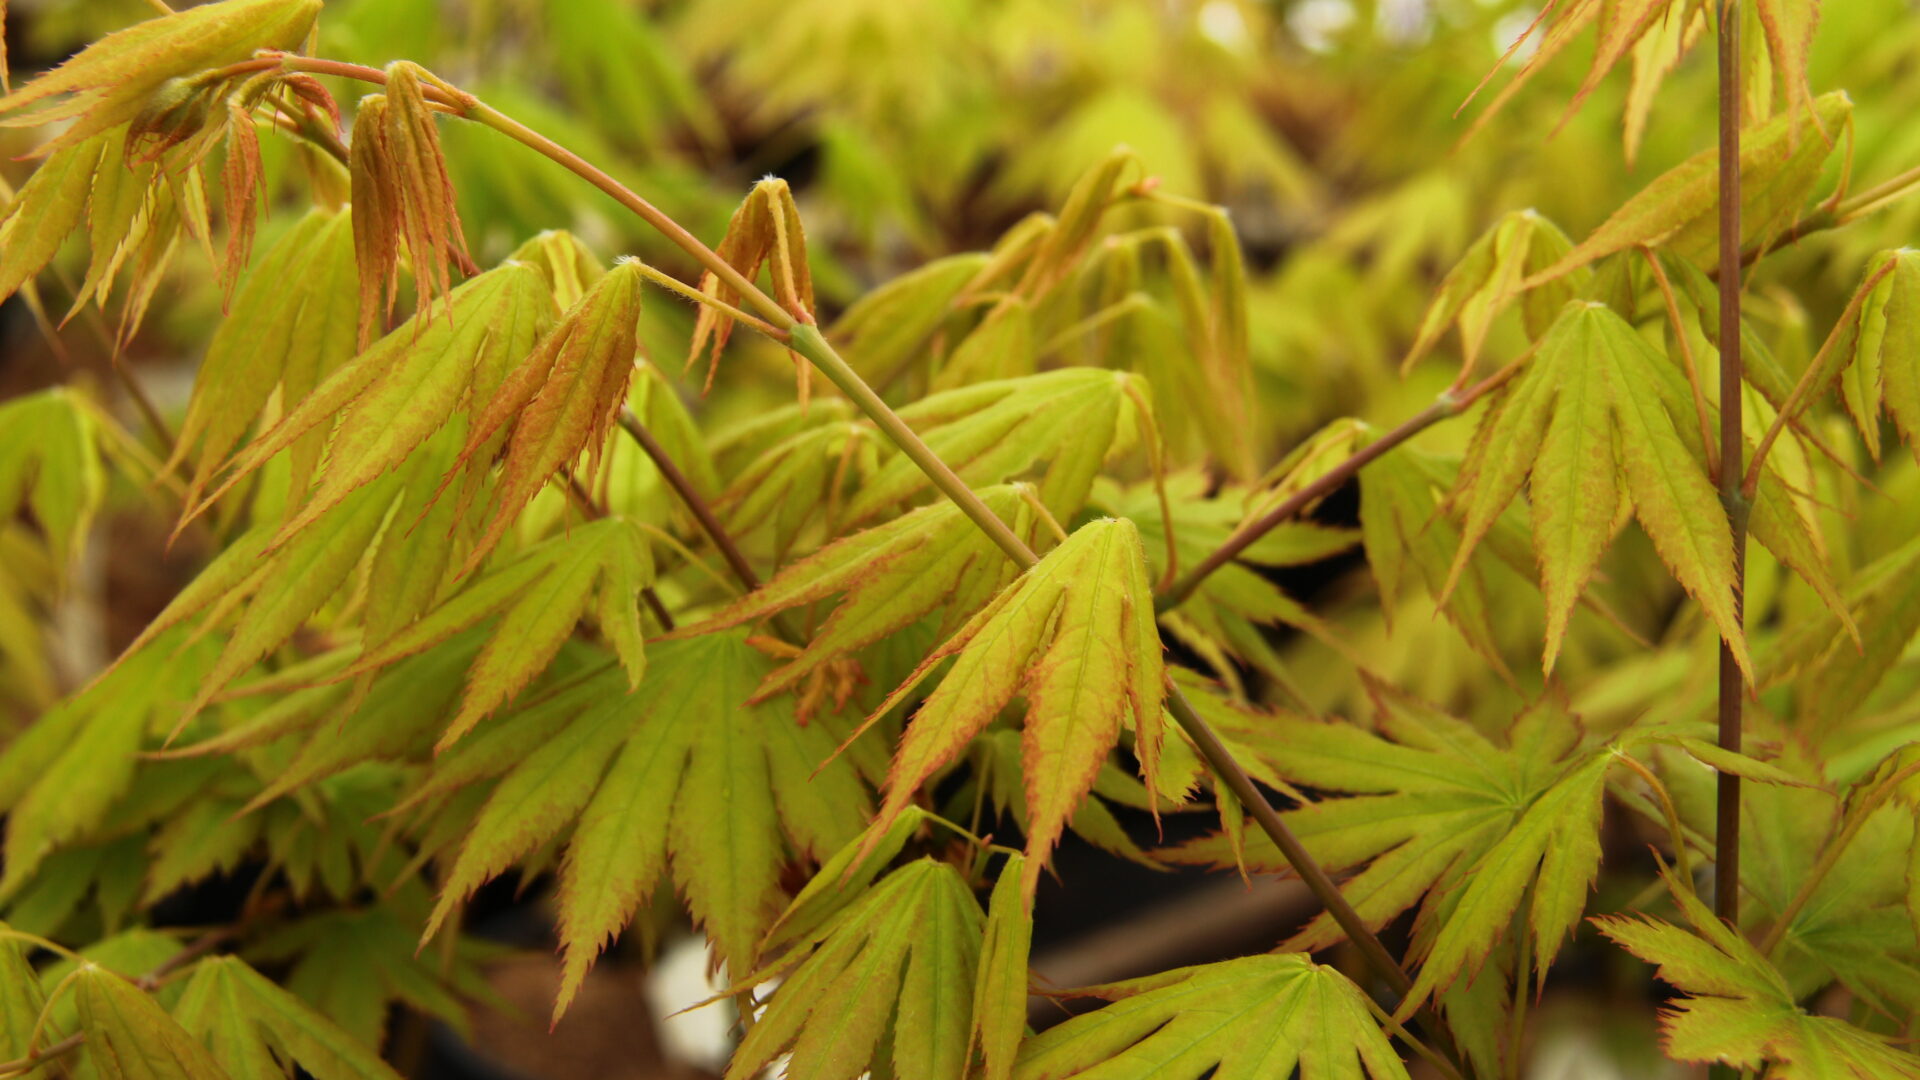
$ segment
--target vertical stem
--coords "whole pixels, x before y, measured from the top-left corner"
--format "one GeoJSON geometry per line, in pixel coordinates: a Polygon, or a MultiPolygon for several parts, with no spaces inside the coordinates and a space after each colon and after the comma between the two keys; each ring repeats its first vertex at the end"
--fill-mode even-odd
{"type": "MultiPolygon", "coordinates": [[[[1741,214],[1740,125],[1743,110],[1740,62],[1741,0],[1721,0],[1718,25],[1719,139],[1720,444],[1718,486],[1730,527],[1733,547],[1733,600],[1736,625],[1743,619],[1744,569],[1748,506],[1741,489],[1744,442],[1742,408],[1741,305],[1741,214]]],[[[1739,914],[1740,779],[1724,771],[1718,776],[1714,912],[1736,928],[1739,914]]],[[[1719,651],[1718,740],[1722,749],[1741,751],[1745,681],[1728,642],[1722,638],[1719,651]]]]}

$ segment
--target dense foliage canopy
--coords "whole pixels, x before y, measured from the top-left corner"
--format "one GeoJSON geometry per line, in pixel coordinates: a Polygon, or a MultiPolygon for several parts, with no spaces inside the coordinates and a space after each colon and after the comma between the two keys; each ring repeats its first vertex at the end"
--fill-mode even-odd
{"type": "Polygon", "coordinates": [[[412,1068],[396,1016],[465,1025],[503,951],[468,916],[518,889],[550,912],[556,1026],[621,941],[643,962],[680,927],[704,937],[735,1042],[726,1077],[821,1077],[1516,1077],[1569,1038],[1594,1071],[1649,1075],[1655,1056],[1769,1079],[1920,1077],[1920,653],[1920,220],[1920,18],[1905,0],[1297,0],[926,0],[488,0],[240,0],[14,3],[14,80],[0,100],[5,145],[23,158],[0,219],[0,296],[9,297],[0,446],[0,1076],[372,1079],[412,1068]],[[1298,877],[1319,908],[1273,949],[1065,990],[1030,979],[1035,917],[1073,844],[1145,865],[1298,877]],[[1072,1018],[1027,1013],[1034,992],[1081,999],[1072,1018]],[[1592,999],[1631,1004],[1618,1022],[1568,1012],[1592,999]]]}

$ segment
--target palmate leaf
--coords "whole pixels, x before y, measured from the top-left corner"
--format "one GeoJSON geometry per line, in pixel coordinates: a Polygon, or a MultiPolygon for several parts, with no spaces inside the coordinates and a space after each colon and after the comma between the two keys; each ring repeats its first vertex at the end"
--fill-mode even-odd
{"type": "Polygon", "coordinates": [[[1688,889],[1667,876],[1669,887],[1692,931],[1658,919],[1602,916],[1592,920],[1601,932],[1641,959],[1657,965],[1659,977],[1689,995],[1664,1013],[1665,1052],[1677,1061],[1723,1064],[1743,1069],[1760,1069],[1786,1080],[1819,1080],[1839,1076],[1886,1080],[1907,1080],[1920,1075],[1920,1058],[1897,1049],[1885,1037],[1871,1034],[1835,1018],[1813,1015],[1801,1010],[1781,973],[1736,931],[1723,923],[1688,889]]]}
{"type": "Polygon", "coordinates": [[[560,873],[559,909],[566,973],[554,1015],[564,1012],[600,948],[621,929],[671,864],[673,877],[722,956],[744,969],[769,924],[778,892],[777,872],[787,852],[822,860],[859,832],[869,805],[864,788],[850,764],[829,761],[835,737],[819,718],[805,727],[794,722],[788,698],[754,705],[747,700],[772,666],[737,631],[656,645],[649,675],[633,692],[575,699],[572,712],[556,710],[566,723],[517,760],[496,763],[504,773],[478,815],[449,872],[426,932],[430,938],[456,906],[486,881],[574,825],[560,873]]]}
{"type": "Polygon", "coordinates": [[[174,1020],[147,992],[101,966],[85,962],[78,971],[73,991],[79,1010],[79,1028],[86,1036],[81,1054],[104,1080],[229,1080],[229,1074],[204,1046],[174,1020]]]}
{"type": "Polygon", "coordinates": [[[851,304],[831,326],[829,335],[858,372],[875,386],[885,386],[919,357],[952,312],[952,304],[989,262],[985,253],[968,253],[941,258],[876,287],[851,304]]]}
{"type": "MultiPolygon", "coordinates": [[[[767,970],[738,982],[748,988],[774,974],[788,972],[764,1014],[746,1034],[728,1066],[726,1080],[744,1080],[790,1049],[784,1072],[795,1080],[853,1080],[870,1069],[886,1069],[903,1080],[962,1080],[968,1074],[974,991],[983,938],[983,921],[979,905],[961,875],[947,864],[926,857],[895,870],[767,970]]],[[[1024,1006],[1024,964],[1019,976],[1024,1006]]]]}
{"type": "Polygon", "coordinates": [[[1138,529],[1127,519],[1102,519],[1085,525],[998,595],[928,657],[867,721],[869,726],[909,697],[936,665],[953,656],[954,664],[912,719],[895,755],[879,820],[886,823],[903,811],[920,787],[961,751],[1018,694],[1027,701],[1023,740],[1029,827],[1024,887],[1029,897],[1057,839],[1127,725],[1135,731],[1134,749],[1151,788],[1161,743],[1164,668],[1138,529]]]}
{"type": "Polygon", "coordinates": [[[51,261],[64,240],[82,220],[105,148],[113,141],[105,132],[52,153],[35,171],[6,207],[4,220],[0,222],[0,299],[10,297],[51,261]]]}
{"type": "MultiPolygon", "coordinates": [[[[944,501],[912,511],[889,523],[842,538],[786,568],[759,589],[670,637],[684,638],[764,619],[778,612],[840,595],[844,597],[795,659],[773,672],[755,693],[756,699],[788,690],[825,665],[903,629],[936,610],[942,612],[941,637],[951,632],[991,599],[1015,575],[1009,561],[952,503],[944,501]]],[[[1038,524],[1031,506],[1013,485],[1003,485],[977,492],[983,502],[1029,544],[1035,541],[1038,524]]]]}
{"type": "Polygon", "coordinates": [[[636,605],[638,589],[652,582],[653,564],[645,537],[631,522],[611,518],[595,521],[531,547],[477,580],[439,607],[369,650],[334,677],[347,678],[374,673],[405,657],[424,651],[483,621],[499,615],[499,625],[475,659],[458,712],[449,723],[439,745],[443,750],[467,733],[483,717],[514,696],[545,669],[591,606],[626,669],[630,687],[638,686],[646,665],[636,605]]]}
{"type": "Polygon", "coordinates": [[[280,422],[242,450],[227,468],[221,485],[187,515],[196,514],[307,434],[338,422],[326,464],[311,495],[292,510],[273,541],[282,545],[366,484],[394,471],[463,407],[471,411],[477,398],[494,394],[512,365],[520,362],[551,318],[552,305],[545,281],[533,267],[508,263],[476,277],[455,290],[443,305],[422,312],[330,374],[280,422]]]}
{"type": "MultiPolygon", "coordinates": [[[[1256,569],[1310,564],[1339,555],[1361,539],[1357,531],[1292,520],[1275,527],[1203,581],[1177,612],[1162,615],[1167,630],[1204,655],[1217,674],[1231,683],[1238,681],[1232,662],[1242,662],[1286,686],[1290,674],[1260,628],[1284,625],[1302,629],[1344,648],[1326,624],[1256,569]]],[[[1153,579],[1165,579],[1170,531],[1176,571],[1196,565],[1224,543],[1245,518],[1243,492],[1229,486],[1207,497],[1208,479],[1200,473],[1186,472],[1166,478],[1164,506],[1173,512],[1170,529],[1157,485],[1145,483],[1123,488],[1097,482],[1092,502],[1111,513],[1132,520],[1139,529],[1153,579]]]]}
{"type": "MultiPolygon", "coordinates": [[[[1080,509],[1104,460],[1128,444],[1138,427],[1152,422],[1145,405],[1149,398],[1138,376],[1101,369],[1070,368],[1033,376],[988,382],[930,395],[900,410],[900,415],[967,484],[978,487],[1013,479],[1044,461],[1047,466],[1038,486],[1042,501],[1056,517],[1065,520],[1080,509]]],[[[931,482],[904,454],[894,454],[864,484],[846,508],[846,521],[857,522],[924,492],[931,482]]]]}
{"type": "Polygon", "coordinates": [[[1518,300],[1529,336],[1536,339],[1544,334],[1566,302],[1577,296],[1577,282],[1553,282],[1523,293],[1518,288],[1519,283],[1558,261],[1571,251],[1572,243],[1556,225],[1532,209],[1508,213],[1471,245],[1441,283],[1420,325],[1415,341],[1402,364],[1405,370],[1436,346],[1450,327],[1458,329],[1464,366],[1472,368],[1496,317],[1518,300]]]}
{"type": "Polygon", "coordinates": [[[223,0],[156,18],[105,36],[53,70],[0,99],[0,126],[29,126],[71,119],[77,121],[39,152],[58,151],[136,116],[169,80],[250,58],[259,49],[294,49],[305,39],[322,7],[321,0],[223,0]]]}
{"type": "MultiPolygon", "coordinates": [[[[1656,179],[1620,207],[1565,257],[1520,283],[1528,289],[1550,282],[1605,256],[1640,245],[1661,246],[1710,268],[1714,264],[1718,231],[1714,208],[1717,195],[1717,150],[1711,148],[1694,155],[1656,179]]],[[[1782,114],[1742,135],[1742,247],[1769,240],[1796,221],[1833,147],[1828,135],[1850,121],[1852,105],[1844,91],[1818,97],[1809,110],[1796,110],[1782,114]]]]}
{"type": "MultiPolygon", "coordinates": [[[[418,954],[419,890],[412,887],[372,907],[326,911],[283,926],[248,948],[244,957],[253,964],[292,964],[285,979],[286,989],[348,1035],[371,1056],[382,1046],[396,1005],[402,1005],[439,1020],[458,1032],[464,1029],[469,1013],[463,998],[485,997],[475,960],[484,956],[469,940],[462,940],[451,954],[418,954]]],[[[335,1051],[346,1058],[345,1048],[335,1051]]]]}
{"type": "Polygon", "coordinates": [[[276,1080],[286,1074],[277,1061],[292,1063],[317,1080],[397,1080],[399,1075],[372,1051],[289,992],[274,984],[235,957],[214,957],[198,963],[173,1014],[188,1032],[203,1042],[233,1080],[276,1080]]]}
{"type": "MultiPolygon", "coordinates": [[[[276,241],[250,275],[215,332],[197,376],[170,468],[193,455],[195,465],[185,502],[191,507],[278,387],[285,410],[293,410],[354,353],[355,327],[352,296],[355,286],[350,212],[314,209],[276,241]]],[[[293,489],[303,492],[326,442],[327,430],[317,427],[293,443],[293,489]]]]}
{"type": "Polygon", "coordinates": [[[636,354],[642,278],[638,261],[624,260],[593,284],[536,346],[533,353],[510,370],[482,409],[475,413],[459,466],[478,458],[484,464],[498,444],[495,435],[506,432],[503,471],[489,522],[467,563],[468,571],[495,546],[538,491],[562,468],[587,451],[595,468],[615,418],[626,400],[636,354]]]}
{"type": "MultiPolygon", "coordinates": [[[[150,726],[194,690],[197,670],[208,661],[209,650],[200,646],[175,659],[158,647],[123,663],[42,717],[0,754],[0,810],[6,811],[5,874],[0,876],[0,899],[17,895],[45,859],[99,827],[135,782],[137,757],[150,726]]],[[[166,642],[179,645],[177,635],[166,642]]]]}
{"type": "Polygon", "coordinates": [[[1405,1080],[1406,1069],[1371,1014],[1365,994],[1333,968],[1314,964],[1303,954],[1286,953],[1244,957],[1076,991],[1077,995],[1106,999],[1113,1003],[1060,1024],[1025,1042],[1012,1075],[1017,1080],[1064,1080],[1072,1077],[1212,1075],[1220,1080],[1263,1080],[1295,1076],[1331,1080],[1405,1080]]]}
{"type": "Polygon", "coordinates": [[[25,506],[44,533],[58,570],[63,574],[79,556],[107,488],[99,450],[99,419],[85,401],[71,390],[57,388],[15,398],[0,405],[0,429],[8,433],[0,443],[0,519],[10,518],[25,506]]]}
{"type": "MultiPolygon", "coordinates": [[[[6,1054],[5,1060],[13,1061],[26,1056],[35,1026],[45,1005],[39,982],[19,941],[0,941],[0,1054],[6,1054]]],[[[21,1074],[24,1080],[47,1080],[47,1069],[34,1069],[21,1074]]]]}
{"type": "Polygon", "coordinates": [[[768,447],[738,472],[718,502],[729,530],[742,537],[771,524],[774,553],[783,559],[803,530],[818,517],[831,518],[845,487],[857,483],[874,470],[881,440],[872,428],[849,421],[849,403],[835,399],[811,404],[810,411],[820,422],[768,447]]]}
{"type": "Polygon", "coordinates": [[[1570,303],[1545,337],[1532,364],[1484,421],[1454,499],[1464,507],[1463,539],[1449,580],[1457,580],[1474,546],[1489,531],[1529,476],[1534,540],[1549,617],[1542,668],[1552,671],[1571,611],[1611,538],[1623,492],[1666,565],[1703,607],[1746,671],[1752,667],[1734,607],[1732,538],[1717,495],[1696,452],[1678,432],[1659,389],[1666,363],[1627,323],[1602,304],[1570,303]]]}

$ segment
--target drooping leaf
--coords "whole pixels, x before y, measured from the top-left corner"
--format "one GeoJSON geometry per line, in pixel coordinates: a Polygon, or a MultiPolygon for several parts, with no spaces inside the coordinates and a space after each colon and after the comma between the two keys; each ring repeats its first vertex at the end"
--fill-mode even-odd
{"type": "Polygon", "coordinates": [[[1160,747],[1164,668],[1138,531],[1129,520],[1104,519],[1085,525],[1007,588],[934,651],[872,715],[869,725],[907,698],[939,662],[954,656],[954,664],[915,715],[895,755],[879,820],[890,821],[937,771],[955,756],[1019,693],[1027,702],[1023,743],[1028,794],[1028,859],[1023,886],[1030,897],[1045,859],[1126,726],[1134,729],[1134,750],[1151,787],[1160,747]]]}
{"type": "Polygon", "coordinates": [[[0,429],[8,433],[0,443],[0,518],[12,517],[24,506],[45,534],[57,570],[63,575],[81,554],[92,522],[106,494],[106,479],[99,448],[99,421],[86,403],[72,390],[56,388],[0,403],[0,429]]]}
{"type": "Polygon", "coordinates": [[[494,435],[506,431],[503,472],[490,519],[466,566],[470,570],[504,535],[522,509],[556,472],[587,451],[596,465],[613,423],[626,398],[636,352],[642,278],[638,263],[627,260],[599,279],[544,337],[529,356],[511,370],[473,420],[461,465],[495,445],[494,435]]]}
{"type": "Polygon", "coordinates": [[[834,737],[818,720],[804,728],[794,722],[785,699],[753,705],[748,699],[771,665],[736,632],[663,643],[652,651],[649,675],[636,690],[581,703],[572,719],[504,775],[482,808],[446,879],[427,936],[476,888],[575,823],[560,873],[560,918],[566,973],[555,1016],[565,1009],[602,945],[619,932],[667,867],[722,955],[744,966],[772,919],[779,867],[787,851],[822,860],[857,833],[866,814],[867,794],[848,764],[828,761],[834,737]]]}
{"type": "Polygon", "coordinates": [[[321,8],[321,0],[224,0],[157,17],[101,38],[54,69],[0,99],[0,126],[30,126],[72,119],[77,121],[40,152],[62,150],[136,116],[168,81],[251,58],[258,49],[295,49],[310,31],[321,8]]]}
{"type": "MultiPolygon", "coordinates": [[[[1139,402],[1147,399],[1128,392],[1137,376],[1097,369],[1071,368],[1023,378],[988,382],[931,395],[900,410],[900,416],[920,434],[930,448],[971,486],[981,487],[1017,478],[1044,461],[1047,465],[1038,486],[1042,501],[1056,517],[1066,521],[1080,508],[1104,460],[1126,445],[1128,432],[1151,419],[1140,415],[1139,402]]],[[[859,522],[892,505],[918,496],[931,482],[905,454],[895,454],[864,484],[846,508],[846,521],[859,522]]]]}
{"type": "Polygon", "coordinates": [[[294,1063],[317,1080],[397,1080],[398,1074],[368,1048],[292,994],[268,980],[236,957],[214,957],[198,963],[174,1014],[184,1028],[205,1043],[233,1080],[267,1080],[284,1075],[275,1058],[294,1063]]]}
{"type": "Polygon", "coordinates": [[[1735,930],[1726,926],[1687,888],[1668,879],[1670,889],[1692,931],[1658,919],[1603,916],[1592,920],[1601,932],[1644,961],[1658,965],[1658,976],[1688,995],[1663,1015],[1666,1055],[1682,1062],[1711,1062],[1748,1070],[1770,1065],[1768,1073],[1797,1080],[1843,1076],[1890,1080],[1920,1075],[1920,1059],[1898,1049],[1887,1040],[1832,1017],[1811,1015],[1799,1008],[1781,973],[1735,930]]]}
{"type": "Polygon", "coordinates": [[[987,1080],[1005,1080],[1011,1075],[1026,1026],[1029,979],[1028,968],[1033,918],[1018,884],[1024,876],[1024,855],[1011,855],[998,876],[990,901],[974,994],[971,1046],[978,1049],[984,1062],[982,1074],[987,1080]]]}
{"type": "Polygon", "coordinates": [[[983,921],[978,903],[960,875],[950,866],[927,857],[892,872],[854,904],[802,942],[774,967],[789,971],[763,1017],[748,1032],[728,1065],[727,1080],[745,1080],[788,1049],[785,1074],[796,1079],[837,1080],[856,1077],[871,1068],[914,1080],[962,1080],[968,1073],[970,1054],[967,1034],[973,1013],[973,989],[980,956],[983,921]]]}
{"type": "Polygon", "coordinates": [[[1336,1080],[1389,1080],[1408,1076],[1389,1039],[1373,1019],[1363,992],[1333,968],[1315,964],[1304,954],[1288,953],[1244,957],[1076,991],[1113,1003],[1068,1020],[1025,1042],[1012,1075],[1018,1080],[1062,1080],[1072,1077],[1212,1074],[1220,1080],[1243,1080],[1298,1075],[1336,1080]]]}
{"type": "Polygon", "coordinates": [[[404,242],[424,309],[450,290],[453,272],[478,273],[468,253],[433,113],[428,104],[424,84],[441,85],[416,64],[399,60],[388,67],[385,93],[364,98],[355,119],[350,161],[353,202],[358,209],[355,225],[356,254],[360,272],[361,342],[368,340],[384,294],[384,311],[390,315],[397,290],[399,248],[404,242]]]}
{"type": "Polygon", "coordinates": [[[85,963],[79,968],[73,992],[78,1005],[80,1030],[86,1035],[83,1052],[86,1060],[106,1080],[229,1080],[220,1063],[146,992],[97,964],[85,963]]]}
{"type": "MultiPolygon", "coordinates": [[[[700,622],[677,631],[674,637],[693,637],[714,630],[757,621],[784,610],[843,594],[844,598],[794,660],[775,671],[755,694],[763,698],[792,688],[821,666],[903,629],[932,612],[943,611],[941,629],[950,633],[991,599],[1015,575],[1007,559],[953,504],[944,501],[913,511],[883,525],[841,539],[787,567],[759,589],[700,622]]],[[[1032,544],[1038,526],[1031,507],[1013,486],[1002,485],[978,492],[982,500],[1015,534],[1032,544]]]]}
{"type": "MultiPolygon", "coordinates": [[[[805,235],[791,190],[785,181],[771,177],[758,181],[734,213],[715,253],[751,282],[765,265],[771,270],[775,298],[795,317],[809,323],[814,321],[814,286],[808,261],[805,235]]],[[[707,383],[710,387],[721,355],[733,330],[733,320],[705,303],[699,309],[689,352],[689,364],[712,346],[707,383]]],[[[700,291],[724,303],[737,306],[742,297],[710,270],[702,275],[700,291]]],[[[809,366],[799,364],[803,401],[806,397],[809,366]]]]}

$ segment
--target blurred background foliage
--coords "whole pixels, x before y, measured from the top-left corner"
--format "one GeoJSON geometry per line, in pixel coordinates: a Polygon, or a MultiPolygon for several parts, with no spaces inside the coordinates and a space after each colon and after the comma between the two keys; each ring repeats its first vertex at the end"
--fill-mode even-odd
{"type": "MultiPolygon", "coordinates": [[[[1485,74],[1499,85],[1527,55],[1500,56],[1538,12],[1525,0],[329,0],[318,54],[373,65],[415,59],[597,163],[712,242],[754,179],[777,174],[794,187],[806,228],[825,323],[865,294],[933,261],[987,250],[1030,213],[1055,208],[1078,176],[1124,142],[1166,190],[1227,207],[1248,261],[1254,475],[1342,417],[1388,427],[1428,404],[1460,365],[1453,337],[1404,377],[1399,368],[1439,280],[1474,240],[1508,212],[1531,207],[1580,238],[1649,179],[1710,144],[1714,88],[1711,50],[1693,47],[1664,86],[1631,167],[1622,163],[1621,126],[1628,81],[1617,73],[1564,120],[1592,40],[1540,75],[1470,141],[1462,139],[1484,102],[1461,106],[1485,74]]],[[[119,652],[190,574],[205,552],[164,547],[164,502],[114,470],[76,582],[19,522],[0,525],[0,715],[18,726],[119,652]],[[114,553],[165,551],[165,559],[119,559],[114,553]]],[[[1383,610],[1356,555],[1279,573],[1333,633],[1277,636],[1293,694],[1329,711],[1352,708],[1360,692],[1342,648],[1402,686],[1492,724],[1521,700],[1416,589],[1383,610]]],[[[689,281],[696,271],[677,251],[552,162],[476,126],[448,120],[442,134],[475,260],[488,266],[545,229],[569,229],[601,256],[631,252],[689,281]]],[[[1911,0],[1832,0],[1824,6],[1809,79],[1815,90],[1855,87],[1850,183],[1860,190],[1920,161],[1920,23],[1911,0]]],[[[1766,347],[1797,371],[1835,320],[1869,255],[1920,229],[1920,200],[1907,200],[1852,228],[1813,236],[1771,258],[1749,308],[1766,347]]],[[[1562,664],[1581,712],[1600,726],[1667,698],[1677,710],[1711,692],[1710,637],[1673,635],[1674,647],[1652,651],[1594,619],[1562,664]]],[[[0,401],[62,382],[90,388],[122,422],[97,436],[107,454],[140,459],[139,418],[111,376],[112,328],[90,310],[49,336],[19,297],[0,310],[0,401]]],[[[718,394],[700,397],[701,369],[681,375],[692,311],[657,297],[646,308],[643,342],[708,432],[766,415],[792,401],[792,366],[783,351],[741,335],[718,394]]],[[[222,303],[216,275],[189,244],[125,358],[175,424],[222,303]]],[[[6,30],[16,80],[151,12],[146,0],[11,0],[6,30]]],[[[1681,599],[1638,533],[1627,533],[1606,560],[1597,593],[1628,627],[1660,626],[1681,599]]],[[[1833,531],[1855,516],[1875,525],[1831,546],[1839,571],[1912,533],[1911,498],[1863,504],[1856,493],[1834,493],[1833,531]]],[[[308,180],[287,140],[267,140],[267,175],[283,187],[282,214],[262,224],[262,247],[309,203],[308,180]]],[[[1493,628],[1513,656],[1530,656],[1540,637],[1539,604],[1517,573],[1505,593],[1529,598],[1492,613],[1493,628]]],[[[1201,253],[1209,242],[1192,214],[1143,200],[1116,224],[1178,228],[1201,253]]],[[[1496,321],[1485,353],[1505,362],[1527,346],[1516,314],[1496,321]]],[[[711,445],[726,477],[737,476],[759,444],[752,433],[711,445]]],[[[1873,478],[1896,494],[1920,485],[1913,464],[1897,452],[1873,478]]],[[[1473,424],[1436,426],[1416,452],[1458,453],[1473,424]]],[[[1749,610],[1768,612],[1778,582],[1759,553],[1749,610]]],[[[1331,524],[1352,525],[1358,498],[1349,490],[1320,511],[1331,524]]],[[[1159,276],[1143,285],[1152,309],[1178,303],[1159,276]]],[[[1112,490],[1094,497],[1152,513],[1141,493],[1112,490]]],[[[71,282],[86,269],[78,241],[57,265],[71,282]]],[[[896,403],[925,392],[910,373],[887,387],[896,403]]],[[[46,278],[45,306],[56,321],[71,299],[46,278]]],[[[29,132],[0,134],[5,159],[30,149],[29,132]]],[[[1916,680],[1908,664],[1883,693],[1900,700],[1916,680]]],[[[8,159],[0,176],[16,187],[30,166],[8,159]]],[[[1845,154],[1835,154],[1819,190],[1831,190],[1845,154]]]]}

